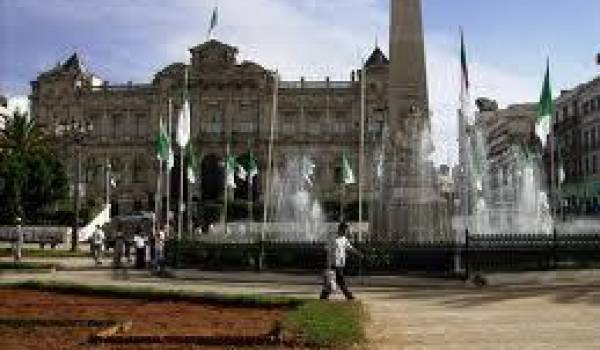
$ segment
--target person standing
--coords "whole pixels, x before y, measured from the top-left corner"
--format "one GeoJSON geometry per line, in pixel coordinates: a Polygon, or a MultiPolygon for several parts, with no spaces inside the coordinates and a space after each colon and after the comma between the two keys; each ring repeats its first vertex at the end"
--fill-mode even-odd
{"type": "Polygon", "coordinates": [[[22,260],[22,253],[24,241],[22,223],[21,217],[17,217],[16,220],[16,225],[15,236],[16,236],[13,242],[13,248],[14,260],[18,262],[22,260]]]}
{"type": "Polygon", "coordinates": [[[102,264],[101,260],[102,256],[103,245],[104,239],[104,233],[100,225],[96,225],[96,228],[93,233],[91,239],[91,246],[92,256],[96,265],[102,264]]]}
{"type": "Polygon", "coordinates": [[[139,269],[143,269],[145,265],[146,251],[146,246],[144,238],[141,233],[142,232],[138,232],[133,238],[136,250],[136,268],[139,269]]]}
{"type": "Polygon", "coordinates": [[[164,246],[167,233],[169,229],[169,225],[165,225],[163,229],[158,231],[155,238],[155,247],[154,266],[157,272],[159,272],[162,270],[164,259],[164,246]]]}
{"type": "Polygon", "coordinates": [[[123,233],[124,232],[118,231],[115,240],[114,246],[113,263],[113,267],[116,268],[121,268],[122,266],[122,261],[124,253],[125,247],[125,241],[123,233]]]}
{"type": "Polygon", "coordinates": [[[353,300],[354,296],[349,290],[346,284],[344,276],[344,271],[347,253],[348,250],[360,257],[363,255],[356,249],[352,245],[346,237],[348,226],[345,222],[339,224],[337,232],[337,237],[329,242],[327,249],[327,268],[328,270],[325,274],[323,288],[320,297],[323,300],[328,299],[332,291],[332,285],[328,271],[333,270],[335,277],[335,282],[348,300],[353,300]]]}

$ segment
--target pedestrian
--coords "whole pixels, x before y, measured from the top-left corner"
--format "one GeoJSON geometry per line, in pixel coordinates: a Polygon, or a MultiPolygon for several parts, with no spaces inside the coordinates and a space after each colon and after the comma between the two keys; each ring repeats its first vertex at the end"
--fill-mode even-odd
{"type": "Polygon", "coordinates": [[[22,225],[22,221],[20,217],[16,217],[16,223],[15,238],[13,242],[13,248],[14,260],[17,261],[21,261],[23,256],[22,255],[23,246],[24,242],[23,230],[22,225]]]}
{"type": "Polygon", "coordinates": [[[102,256],[103,245],[104,239],[104,233],[100,225],[96,225],[96,228],[93,233],[91,239],[91,250],[93,259],[96,265],[100,265],[102,264],[101,260],[102,256]]]}
{"type": "Polygon", "coordinates": [[[135,264],[137,269],[143,269],[145,265],[146,251],[146,246],[144,238],[141,233],[142,232],[137,231],[139,232],[134,236],[134,241],[136,252],[136,264],[135,264]]]}
{"type": "Polygon", "coordinates": [[[167,233],[169,229],[169,225],[165,225],[162,230],[158,231],[155,238],[155,254],[154,267],[157,272],[161,272],[163,267],[164,259],[164,246],[167,233]]]}
{"type": "Polygon", "coordinates": [[[131,248],[133,244],[132,238],[133,234],[132,235],[133,227],[129,227],[124,236],[124,255],[128,264],[131,264],[132,261],[131,256],[131,248]]]}
{"type": "Polygon", "coordinates": [[[346,237],[348,226],[345,222],[339,224],[336,237],[328,242],[327,251],[327,268],[324,277],[323,288],[319,299],[328,299],[332,291],[332,275],[335,275],[335,283],[340,288],[347,300],[353,300],[354,298],[353,294],[349,291],[344,278],[344,269],[346,261],[347,251],[348,250],[360,257],[363,255],[356,249],[352,245],[346,237]]]}
{"type": "Polygon", "coordinates": [[[122,262],[124,251],[125,245],[123,233],[124,232],[118,231],[115,240],[114,247],[113,262],[113,266],[114,268],[118,268],[122,267],[122,262]]]}

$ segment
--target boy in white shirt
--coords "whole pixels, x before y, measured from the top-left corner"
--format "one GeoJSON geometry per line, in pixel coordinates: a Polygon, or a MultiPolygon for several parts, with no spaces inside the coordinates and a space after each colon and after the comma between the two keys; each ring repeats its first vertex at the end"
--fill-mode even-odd
{"type": "MultiPolygon", "coordinates": [[[[336,283],[343,293],[346,299],[350,300],[354,299],[353,295],[348,289],[346,285],[343,272],[346,261],[346,251],[348,250],[362,258],[362,254],[358,250],[354,248],[345,236],[347,232],[348,226],[345,222],[341,222],[338,227],[337,236],[334,240],[330,241],[327,248],[328,252],[327,260],[328,268],[334,270],[336,283]]],[[[327,299],[331,293],[331,284],[326,273],[322,293],[321,291],[320,299],[327,299]]]]}
{"type": "Polygon", "coordinates": [[[101,259],[102,255],[102,251],[104,240],[104,233],[100,225],[96,225],[96,228],[93,233],[91,239],[91,245],[92,255],[96,265],[102,264],[101,259]]]}

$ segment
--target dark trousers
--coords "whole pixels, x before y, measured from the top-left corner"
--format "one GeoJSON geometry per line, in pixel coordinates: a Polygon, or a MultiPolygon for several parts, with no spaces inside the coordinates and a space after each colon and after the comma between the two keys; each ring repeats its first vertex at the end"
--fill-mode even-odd
{"type": "MultiPolygon", "coordinates": [[[[335,272],[336,285],[340,288],[347,300],[355,299],[349,290],[345,282],[343,271],[344,267],[331,267],[335,272]]],[[[323,289],[320,296],[320,299],[328,299],[331,292],[331,286],[327,274],[325,274],[324,277],[323,289]]]]}
{"type": "Polygon", "coordinates": [[[146,252],[146,248],[144,247],[137,247],[136,250],[136,268],[139,269],[144,269],[145,267],[146,252]]]}

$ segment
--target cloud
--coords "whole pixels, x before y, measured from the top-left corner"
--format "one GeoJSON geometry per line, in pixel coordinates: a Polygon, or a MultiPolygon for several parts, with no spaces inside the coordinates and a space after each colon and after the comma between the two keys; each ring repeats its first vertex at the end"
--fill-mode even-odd
{"type": "MultiPolygon", "coordinates": [[[[65,58],[75,47],[81,52],[89,67],[103,78],[115,82],[151,80],[153,75],[168,63],[188,60],[188,49],[206,39],[209,20],[214,1],[179,0],[165,1],[142,0],[136,1],[106,0],[102,2],[67,0],[55,0],[43,5],[33,0],[23,0],[11,3],[20,16],[41,26],[32,40],[29,55],[25,50],[27,41],[14,39],[15,48],[21,48],[19,56],[7,57],[6,61],[15,63],[31,59],[28,73],[19,72],[20,80],[33,79],[38,71],[51,65],[60,57],[49,57],[58,52],[65,58]],[[28,74],[30,78],[20,79],[28,74]]],[[[383,50],[387,52],[389,15],[386,3],[379,0],[305,0],[220,0],[219,5],[219,24],[216,31],[217,39],[239,47],[240,58],[254,61],[270,69],[278,69],[285,79],[323,79],[328,75],[334,80],[348,80],[351,71],[360,65],[360,58],[369,54],[377,36],[383,50]]],[[[428,79],[432,120],[432,130],[436,151],[433,157],[436,163],[455,163],[457,159],[457,134],[456,115],[460,82],[458,55],[458,36],[434,31],[426,31],[428,79]]],[[[473,53],[470,64],[473,87],[472,97],[486,96],[496,99],[503,105],[519,101],[535,101],[538,89],[536,77],[519,76],[498,68],[491,62],[482,61],[473,53]]],[[[24,106],[25,97],[15,97],[15,103],[24,106]]],[[[14,82],[4,83],[1,88],[16,86],[14,82]]]]}
{"type": "MultiPolygon", "coordinates": [[[[426,34],[426,40],[428,79],[430,106],[432,113],[432,135],[436,149],[432,159],[438,164],[445,163],[455,165],[458,161],[458,130],[457,111],[459,107],[460,79],[459,42],[458,36],[453,38],[444,33],[431,32],[426,34]]],[[[536,77],[518,75],[498,68],[490,63],[479,60],[475,52],[468,52],[470,61],[468,61],[471,86],[471,99],[474,100],[478,97],[487,97],[497,100],[501,108],[513,103],[529,102],[537,100],[536,93],[538,89],[536,77]]]]}

